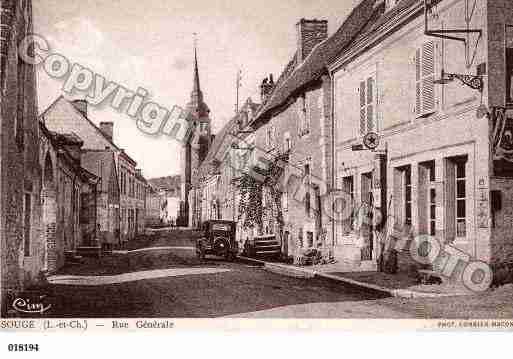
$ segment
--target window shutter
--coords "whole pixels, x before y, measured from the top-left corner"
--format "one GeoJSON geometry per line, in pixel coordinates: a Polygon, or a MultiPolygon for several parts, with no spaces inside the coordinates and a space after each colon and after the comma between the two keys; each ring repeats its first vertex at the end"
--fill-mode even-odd
{"type": "Polygon", "coordinates": [[[415,111],[416,115],[421,115],[422,113],[422,101],[421,103],[422,95],[422,84],[421,79],[422,81],[421,70],[421,50],[417,48],[415,57],[416,77],[416,82],[415,80],[416,88],[416,94],[415,111]]]}
{"type": "Polygon", "coordinates": [[[360,90],[359,88],[360,96],[360,134],[365,134],[366,130],[366,85],[365,81],[361,81],[363,82],[360,82],[360,90]]]}
{"type": "Polygon", "coordinates": [[[416,116],[422,116],[434,112],[436,108],[436,101],[434,79],[435,81],[435,56],[436,46],[434,40],[423,44],[421,48],[417,49],[415,61],[416,71],[416,116]]]}
{"type": "Polygon", "coordinates": [[[373,131],[374,129],[374,90],[374,80],[371,76],[367,80],[367,132],[373,131]]]}
{"type": "Polygon", "coordinates": [[[435,43],[432,41],[424,44],[423,48],[422,61],[422,75],[423,79],[422,86],[422,97],[423,107],[422,109],[423,113],[434,112],[436,103],[435,98],[435,89],[434,85],[435,73],[435,43]]]}

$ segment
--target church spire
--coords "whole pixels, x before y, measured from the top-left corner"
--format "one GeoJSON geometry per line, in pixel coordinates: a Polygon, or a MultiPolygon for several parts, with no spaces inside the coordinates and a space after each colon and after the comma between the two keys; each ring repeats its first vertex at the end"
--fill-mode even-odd
{"type": "Polygon", "coordinates": [[[191,96],[192,100],[197,99],[197,103],[202,102],[203,98],[203,94],[202,94],[200,86],[199,73],[198,67],[197,52],[197,43],[196,32],[194,35],[194,73],[193,86],[193,90],[191,96]]]}
{"type": "Polygon", "coordinates": [[[207,105],[204,103],[203,96],[200,85],[198,64],[197,49],[197,44],[196,33],[194,33],[194,65],[193,84],[193,88],[191,94],[191,99],[188,105],[188,109],[191,114],[197,119],[204,117],[208,117],[210,111],[207,105]]]}

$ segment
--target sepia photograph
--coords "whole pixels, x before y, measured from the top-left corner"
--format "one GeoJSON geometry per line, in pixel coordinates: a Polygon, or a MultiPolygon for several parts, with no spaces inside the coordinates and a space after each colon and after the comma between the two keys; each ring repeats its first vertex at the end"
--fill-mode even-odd
{"type": "MultiPolygon", "coordinates": [[[[493,331],[513,332],[513,0],[325,0],[239,1],[217,0],[0,0],[0,332],[98,333],[196,330],[308,330],[493,331]]],[[[41,351],[37,342],[24,341],[21,334],[3,347],[8,353],[41,351]]]]}

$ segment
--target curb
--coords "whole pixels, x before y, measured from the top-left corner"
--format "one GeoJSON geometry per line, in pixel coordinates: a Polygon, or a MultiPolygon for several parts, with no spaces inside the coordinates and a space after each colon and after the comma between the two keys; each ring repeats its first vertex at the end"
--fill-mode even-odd
{"type": "Polygon", "coordinates": [[[263,265],[263,267],[271,272],[282,275],[298,278],[311,279],[316,277],[320,278],[324,278],[380,292],[387,294],[393,297],[410,299],[417,298],[434,298],[454,296],[459,294],[439,293],[434,293],[422,292],[405,289],[393,289],[373,284],[367,283],[344,277],[333,275],[299,267],[291,267],[291,266],[278,263],[267,262],[262,260],[239,256],[238,258],[243,261],[263,265]]]}

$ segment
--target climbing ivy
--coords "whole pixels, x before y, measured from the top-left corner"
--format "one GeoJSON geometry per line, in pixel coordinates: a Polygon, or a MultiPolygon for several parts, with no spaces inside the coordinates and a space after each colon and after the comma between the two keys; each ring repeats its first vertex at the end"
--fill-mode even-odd
{"type": "Polygon", "coordinates": [[[282,235],[284,224],[282,202],[282,196],[283,192],[281,186],[280,179],[283,174],[286,163],[288,160],[288,154],[282,154],[265,161],[267,165],[264,170],[260,167],[256,167],[249,171],[234,179],[234,185],[238,190],[241,196],[239,204],[238,219],[242,221],[242,226],[244,230],[256,228],[259,234],[263,234],[263,218],[266,213],[262,198],[266,193],[270,195],[272,202],[271,215],[275,214],[279,229],[279,234],[282,235]]]}

